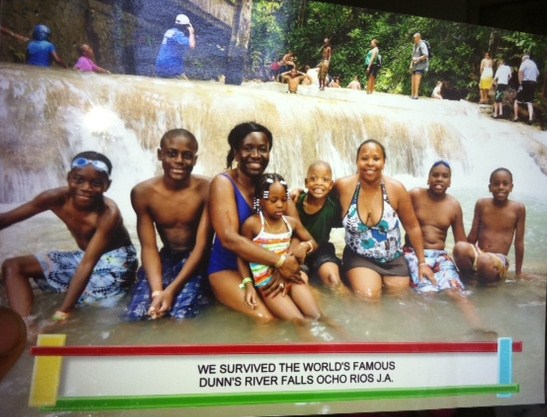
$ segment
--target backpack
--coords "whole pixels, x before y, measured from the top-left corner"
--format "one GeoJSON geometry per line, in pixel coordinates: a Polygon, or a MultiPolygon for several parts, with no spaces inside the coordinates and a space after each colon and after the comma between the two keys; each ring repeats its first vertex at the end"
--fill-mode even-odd
{"type": "Polygon", "coordinates": [[[422,40],[426,45],[428,52],[428,60],[431,60],[433,56],[431,48],[429,41],[425,40],[422,40]]]}
{"type": "Polygon", "coordinates": [[[379,70],[382,69],[383,64],[383,60],[381,54],[378,53],[377,58],[375,63],[378,67],[379,70]]]}

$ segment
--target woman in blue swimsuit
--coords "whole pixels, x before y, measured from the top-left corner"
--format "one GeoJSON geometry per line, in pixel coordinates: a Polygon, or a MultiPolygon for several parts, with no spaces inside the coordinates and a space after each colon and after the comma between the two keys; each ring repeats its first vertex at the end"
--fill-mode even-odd
{"type": "Polygon", "coordinates": [[[400,226],[403,226],[418,257],[420,274],[430,278],[434,274],[425,262],[422,233],[413,208],[409,194],[401,183],[382,174],[386,159],[385,148],[378,142],[371,138],[360,145],[357,152],[357,174],[338,179],[335,184],[334,192],[338,195],[342,209],[346,245],[343,256],[343,270],[349,285],[357,296],[372,300],[380,298],[383,286],[390,290],[398,290],[408,288],[410,283],[408,266],[403,256],[400,226]]]}
{"type": "MultiPolygon", "coordinates": [[[[238,272],[237,255],[248,261],[274,266],[283,278],[295,280],[299,279],[299,263],[293,255],[279,255],[258,246],[240,234],[240,227],[246,219],[254,213],[252,205],[256,182],[264,172],[268,164],[273,140],[271,132],[264,126],[251,122],[245,122],[234,127],[228,137],[230,148],[227,159],[227,171],[216,176],[213,180],[210,187],[209,204],[210,216],[215,235],[208,271],[209,280],[214,294],[217,300],[228,307],[266,322],[274,320],[273,316],[260,299],[254,309],[246,305],[244,297],[245,293],[241,288],[242,278],[238,272]],[[237,166],[232,168],[233,161],[237,161],[237,166]]],[[[270,297],[285,291],[284,281],[276,273],[265,291],[270,297]]],[[[289,204],[288,215],[295,216],[297,212],[293,204],[289,204]]]]}

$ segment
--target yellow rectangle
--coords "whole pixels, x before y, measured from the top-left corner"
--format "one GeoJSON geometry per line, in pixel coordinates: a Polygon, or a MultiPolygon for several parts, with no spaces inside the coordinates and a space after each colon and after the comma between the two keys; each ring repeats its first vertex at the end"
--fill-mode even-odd
{"type": "MultiPolygon", "coordinates": [[[[29,398],[29,406],[33,407],[48,406],[54,406],[57,401],[57,397],[60,381],[60,374],[62,363],[62,356],[47,356],[39,357],[35,358],[29,398]]],[[[37,342],[37,346],[65,346],[66,335],[62,334],[39,334],[37,342]]]]}

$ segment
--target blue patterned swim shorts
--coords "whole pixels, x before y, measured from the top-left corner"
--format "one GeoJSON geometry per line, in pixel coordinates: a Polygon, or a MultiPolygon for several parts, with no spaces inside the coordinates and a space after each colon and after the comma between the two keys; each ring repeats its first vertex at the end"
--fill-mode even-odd
{"type": "MultiPolygon", "coordinates": [[[[460,278],[458,271],[454,262],[445,250],[425,249],[424,253],[426,264],[433,270],[437,283],[437,288],[440,290],[455,288],[461,290],[465,288],[460,278]]],[[[418,260],[414,251],[410,246],[404,246],[404,255],[409,267],[412,287],[418,287],[421,283],[419,276],[418,260]]]]}
{"type": "MultiPolygon", "coordinates": [[[[167,312],[166,316],[181,319],[193,318],[200,314],[202,309],[211,303],[211,298],[209,284],[207,279],[204,274],[202,265],[185,284],[174,300],[171,310],[167,312]]],[[[144,268],[140,267],[137,273],[137,281],[132,291],[131,298],[126,309],[125,318],[129,320],[140,320],[149,319],[148,313],[151,303],[151,292],[149,283],[144,268]]],[[[191,252],[175,252],[163,247],[160,251],[160,255],[162,266],[162,283],[164,289],[175,280],[188,258],[191,252]]]]}
{"type": "MultiPolygon", "coordinates": [[[[87,304],[106,299],[109,306],[111,300],[114,305],[126,293],[134,282],[135,273],[138,264],[134,245],[128,245],[103,254],[97,262],[86,287],[78,300],[78,304],[87,304]]],[[[55,251],[44,254],[34,254],[40,264],[44,274],[45,279],[37,279],[36,283],[42,291],[62,293],[66,292],[73,276],[82,261],[85,252],[81,250],[75,251],[55,251]]]]}

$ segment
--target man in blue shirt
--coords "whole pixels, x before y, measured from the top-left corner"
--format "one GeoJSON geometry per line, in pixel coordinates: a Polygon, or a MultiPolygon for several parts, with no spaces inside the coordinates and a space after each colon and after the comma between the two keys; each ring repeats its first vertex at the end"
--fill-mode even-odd
{"type": "Polygon", "coordinates": [[[26,50],[26,63],[32,65],[44,67],[50,67],[53,60],[64,68],[67,68],[67,66],[56,52],[56,49],[53,43],[49,42],[49,38],[51,31],[48,27],[42,24],[38,24],[33,30],[32,39],[29,43],[26,50]]]}
{"type": "Polygon", "coordinates": [[[165,32],[156,62],[155,74],[160,77],[167,78],[174,78],[185,77],[184,72],[184,55],[187,48],[191,49],[195,48],[195,42],[194,29],[187,16],[183,14],[180,14],[176,17],[175,26],[165,32]]]}

